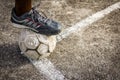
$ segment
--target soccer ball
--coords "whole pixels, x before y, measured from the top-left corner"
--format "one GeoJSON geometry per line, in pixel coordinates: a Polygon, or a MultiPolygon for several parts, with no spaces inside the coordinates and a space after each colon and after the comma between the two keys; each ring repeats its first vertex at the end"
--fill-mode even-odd
{"type": "Polygon", "coordinates": [[[48,36],[40,34],[34,32],[29,30],[23,29],[21,32],[20,37],[19,35],[19,40],[18,41],[20,49],[22,54],[29,58],[36,60],[38,60],[49,56],[52,51],[53,53],[53,49],[54,50],[56,46],[56,41],[57,43],[56,38],[56,36],[48,36]]]}

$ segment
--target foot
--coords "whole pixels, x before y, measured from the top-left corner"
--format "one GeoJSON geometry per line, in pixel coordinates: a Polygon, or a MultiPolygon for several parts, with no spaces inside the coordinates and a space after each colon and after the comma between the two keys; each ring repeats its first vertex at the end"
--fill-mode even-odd
{"type": "Polygon", "coordinates": [[[41,15],[33,8],[32,7],[31,11],[26,13],[19,17],[16,15],[15,10],[13,7],[11,17],[11,21],[14,23],[15,27],[22,28],[26,28],[41,34],[48,35],[55,35],[61,32],[61,25],[57,22],[47,18],[41,15]]]}

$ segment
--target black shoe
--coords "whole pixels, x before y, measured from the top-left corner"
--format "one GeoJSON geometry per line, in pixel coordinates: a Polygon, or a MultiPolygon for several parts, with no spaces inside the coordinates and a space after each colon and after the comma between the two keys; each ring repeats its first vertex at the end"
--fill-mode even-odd
{"type": "Polygon", "coordinates": [[[26,28],[34,31],[41,34],[48,35],[55,35],[61,32],[61,28],[62,28],[60,24],[57,22],[47,18],[39,14],[38,11],[37,12],[34,8],[30,9],[32,10],[28,12],[19,17],[17,16],[16,15],[14,7],[12,10],[11,16],[11,20],[14,24],[15,22],[14,26],[20,28],[26,28]]]}

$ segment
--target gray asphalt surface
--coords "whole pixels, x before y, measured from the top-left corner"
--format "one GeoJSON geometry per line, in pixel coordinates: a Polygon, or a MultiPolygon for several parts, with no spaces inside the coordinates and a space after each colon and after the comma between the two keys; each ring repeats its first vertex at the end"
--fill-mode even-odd
{"type": "MultiPolygon", "coordinates": [[[[55,50],[48,58],[54,65],[67,79],[68,80],[120,80],[120,10],[118,9],[99,21],[91,25],[86,29],[85,29],[80,32],[72,34],[71,36],[57,44],[57,46],[55,50]]],[[[15,28],[11,25],[10,18],[10,13],[13,6],[14,8],[14,0],[3,0],[5,1],[0,1],[0,80],[48,80],[50,79],[46,79],[44,75],[38,72],[34,67],[28,60],[28,59],[20,54],[19,55],[20,51],[17,42],[20,30],[15,28]]],[[[51,18],[52,18],[60,22],[64,25],[64,28],[70,27],[72,25],[90,15],[105,8],[114,3],[118,2],[120,0],[88,0],[63,0],[59,1],[53,0],[46,1],[48,0],[41,0],[41,5],[40,9],[46,13],[48,15],[49,15],[47,11],[49,9],[50,15],[51,13],[51,18]]],[[[33,5],[34,5],[40,2],[40,0],[34,0],[33,5]]]]}

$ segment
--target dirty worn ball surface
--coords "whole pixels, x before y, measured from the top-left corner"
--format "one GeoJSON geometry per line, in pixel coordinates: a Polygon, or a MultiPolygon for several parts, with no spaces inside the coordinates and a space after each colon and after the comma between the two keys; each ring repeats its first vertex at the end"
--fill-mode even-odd
{"type": "Polygon", "coordinates": [[[19,39],[19,45],[20,49],[23,54],[24,55],[29,58],[36,60],[38,60],[42,58],[48,57],[50,55],[50,51],[51,53],[54,49],[56,45],[55,35],[54,37],[52,36],[47,36],[40,34],[38,34],[34,32],[26,30],[24,30],[22,31],[21,32],[19,39]]]}
{"type": "Polygon", "coordinates": [[[37,35],[30,35],[26,36],[26,37],[24,41],[25,46],[29,49],[36,49],[37,47],[37,45],[38,47],[40,43],[39,42],[36,36],[37,35]]]}

